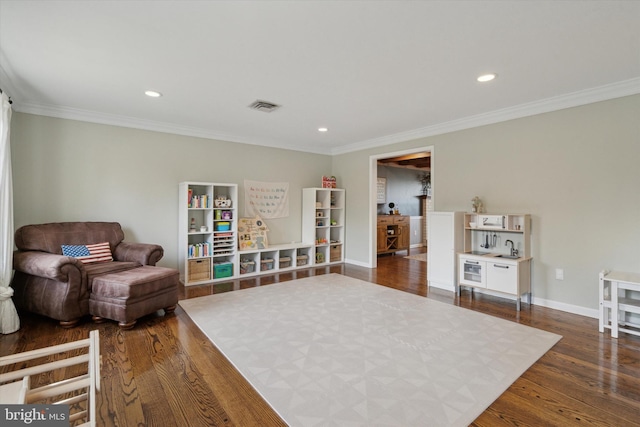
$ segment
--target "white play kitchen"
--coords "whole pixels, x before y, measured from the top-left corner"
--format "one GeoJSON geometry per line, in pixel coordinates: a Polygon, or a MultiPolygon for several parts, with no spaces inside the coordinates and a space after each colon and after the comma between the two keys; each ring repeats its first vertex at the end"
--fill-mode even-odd
{"type": "Polygon", "coordinates": [[[463,251],[458,253],[458,281],[457,292],[459,296],[461,287],[465,286],[487,290],[516,297],[518,311],[520,311],[522,295],[527,294],[527,302],[531,303],[531,238],[530,229],[531,219],[529,214],[500,214],[464,213],[464,220],[463,251]]]}

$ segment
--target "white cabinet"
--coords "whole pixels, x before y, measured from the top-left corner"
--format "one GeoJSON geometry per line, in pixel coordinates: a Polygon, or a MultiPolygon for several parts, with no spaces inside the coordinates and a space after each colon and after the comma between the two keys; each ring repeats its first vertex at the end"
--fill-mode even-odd
{"type": "Polygon", "coordinates": [[[303,193],[302,226],[302,243],[313,245],[311,264],[316,265],[330,263],[340,263],[344,261],[345,211],[345,190],[333,188],[304,188],[303,193]]]}
{"type": "Polygon", "coordinates": [[[427,221],[428,227],[428,259],[427,278],[429,287],[435,287],[455,292],[457,285],[458,270],[457,269],[457,253],[463,248],[463,223],[464,213],[460,212],[433,212],[428,212],[428,217],[427,221]]]}
{"type": "Polygon", "coordinates": [[[303,242],[275,245],[262,249],[238,251],[237,204],[238,191],[237,184],[194,182],[184,182],[179,184],[179,261],[180,279],[186,286],[202,284],[310,267],[316,265],[344,262],[345,193],[344,189],[312,188],[303,190],[303,215],[302,228],[303,242]]]}
{"type": "Polygon", "coordinates": [[[199,182],[184,182],[179,184],[179,251],[178,249],[180,278],[185,286],[223,280],[233,276],[237,270],[238,259],[236,255],[237,241],[237,185],[199,182]]]}
{"type": "Polygon", "coordinates": [[[313,244],[292,243],[288,244],[271,245],[267,248],[261,249],[241,251],[238,252],[239,262],[238,277],[242,278],[264,274],[270,274],[290,270],[309,267],[313,251],[313,244]]]}
{"type": "Polygon", "coordinates": [[[271,245],[263,249],[250,249],[237,252],[238,264],[238,272],[235,277],[245,278],[267,274],[272,274],[326,264],[342,262],[344,255],[345,193],[343,189],[315,188],[303,189],[302,236],[302,242],[271,245]]]}
{"type": "Polygon", "coordinates": [[[510,263],[506,262],[497,262],[491,261],[486,263],[487,265],[487,288],[500,292],[516,295],[518,294],[518,276],[517,272],[518,266],[517,262],[510,263]]]}
{"type": "Polygon", "coordinates": [[[522,295],[527,294],[529,303],[531,303],[531,258],[520,258],[513,260],[494,259],[486,261],[487,267],[487,273],[486,286],[487,290],[498,292],[516,297],[516,307],[519,312],[521,308],[521,301],[522,295]]]}
{"type": "Polygon", "coordinates": [[[465,254],[459,254],[459,263],[458,294],[460,294],[460,286],[468,286],[474,289],[480,289],[516,297],[517,308],[518,312],[520,308],[522,295],[529,294],[529,303],[531,289],[530,276],[531,258],[504,259],[494,254],[479,255],[465,254]]]}
{"type": "Polygon", "coordinates": [[[468,257],[460,256],[459,259],[459,283],[480,288],[486,288],[487,278],[486,279],[487,271],[486,262],[475,259],[469,259],[468,257]]]}
{"type": "Polygon", "coordinates": [[[472,290],[478,288],[498,293],[516,297],[517,310],[520,310],[521,299],[523,294],[528,294],[529,304],[531,300],[531,219],[529,214],[489,214],[467,213],[464,217],[464,224],[462,228],[464,236],[463,250],[459,255],[459,264],[458,295],[460,295],[460,286],[470,286],[472,290]]]}

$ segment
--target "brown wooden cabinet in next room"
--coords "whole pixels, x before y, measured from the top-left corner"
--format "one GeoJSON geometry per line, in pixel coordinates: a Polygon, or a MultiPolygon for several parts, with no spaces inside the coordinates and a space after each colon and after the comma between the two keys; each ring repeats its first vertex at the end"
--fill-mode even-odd
{"type": "Polygon", "coordinates": [[[391,253],[395,253],[396,251],[409,250],[410,244],[410,217],[401,215],[379,215],[377,221],[377,254],[391,253]]]}

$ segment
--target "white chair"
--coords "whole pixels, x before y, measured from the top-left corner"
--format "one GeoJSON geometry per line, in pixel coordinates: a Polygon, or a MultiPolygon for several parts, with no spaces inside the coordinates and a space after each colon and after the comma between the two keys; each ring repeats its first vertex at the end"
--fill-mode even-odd
{"type": "Polygon", "coordinates": [[[23,365],[27,362],[42,358],[47,360],[29,363],[27,367],[0,374],[0,403],[7,404],[35,404],[39,403],[54,404],[67,404],[70,408],[70,424],[78,420],[85,420],[80,426],[95,426],[96,412],[96,393],[100,388],[100,359],[99,332],[95,330],[90,332],[89,338],[77,341],[11,355],[0,357],[0,368],[16,364],[23,365]],[[53,377],[54,371],[81,364],[87,364],[86,373],[81,373],[75,376],[31,389],[30,380],[31,376],[48,373],[53,377]],[[79,407],[72,405],[86,401],[85,409],[74,410],[79,407]],[[76,356],[71,355],[86,347],[87,352],[76,356]],[[45,361],[55,359],[52,363],[45,361]]]}

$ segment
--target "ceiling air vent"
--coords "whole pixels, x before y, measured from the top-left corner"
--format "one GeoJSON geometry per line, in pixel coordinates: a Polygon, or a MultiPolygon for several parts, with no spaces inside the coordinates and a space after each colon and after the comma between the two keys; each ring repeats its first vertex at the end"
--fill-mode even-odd
{"type": "Polygon", "coordinates": [[[274,111],[279,108],[281,106],[270,102],[260,100],[256,100],[256,101],[249,105],[249,107],[255,110],[265,112],[270,112],[274,111]]]}

